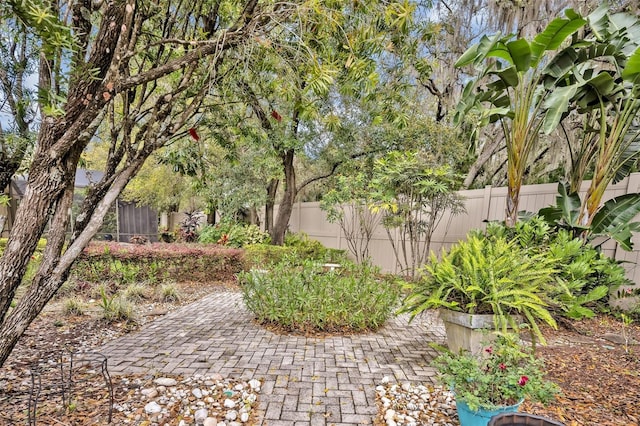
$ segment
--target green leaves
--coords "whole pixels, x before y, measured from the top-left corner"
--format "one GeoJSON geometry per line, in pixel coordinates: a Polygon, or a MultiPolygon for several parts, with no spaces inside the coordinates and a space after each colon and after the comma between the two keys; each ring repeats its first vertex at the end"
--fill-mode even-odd
{"type": "Polygon", "coordinates": [[[373,330],[381,326],[393,312],[401,290],[393,280],[379,277],[375,268],[367,264],[359,266],[349,263],[344,264],[338,270],[325,271],[320,263],[307,259],[301,261],[296,256],[295,263],[288,259],[269,266],[270,271],[254,270],[240,273],[237,278],[242,284],[243,297],[248,309],[256,315],[258,321],[267,324],[277,324],[285,329],[302,332],[319,331],[362,331],[373,330]]]}
{"type": "Polygon", "coordinates": [[[506,44],[509,54],[510,61],[516,68],[517,72],[525,72],[529,70],[531,66],[532,60],[532,50],[530,45],[528,41],[524,39],[519,39],[506,44]]]}
{"type": "Polygon", "coordinates": [[[633,246],[631,240],[632,235],[630,231],[636,231],[640,230],[640,222],[631,222],[640,211],[640,193],[634,193],[632,194],[626,194],[607,201],[595,214],[591,223],[591,231],[596,234],[607,234],[620,243],[621,247],[629,252],[633,246]]]}
{"type": "Polygon", "coordinates": [[[28,28],[39,36],[44,42],[42,47],[45,54],[50,55],[59,49],[64,49],[73,50],[75,47],[75,40],[72,34],[70,27],[63,24],[51,8],[49,4],[40,0],[9,0],[8,5],[13,15],[19,20],[28,28]]]}
{"type": "Polygon", "coordinates": [[[640,85],[640,47],[638,47],[628,60],[622,74],[623,79],[630,82],[635,85],[640,85]]]}
{"type": "Polygon", "coordinates": [[[575,193],[568,194],[568,185],[560,183],[558,185],[558,191],[559,195],[556,198],[556,206],[550,206],[542,209],[537,213],[541,216],[550,224],[556,225],[562,222],[574,225],[578,223],[581,201],[579,195],[575,193]]]}
{"type": "Polygon", "coordinates": [[[565,11],[567,18],[556,18],[548,24],[544,31],[538,34],[534,39],[531,45],[532,57],[532,62],[534,66],[538,64],[542,57],[545,51],[558,49],[567,38],[585,25],[587,21],[574,12],[572,8],[565,11]]]}
{"type": "Polygon", "coordinates": [[[403,310],[415,316],[425,309],[443,307],[470,313],[495,314],[497,328],[505,327],[511,320],[512,315],[521,315],[525,317],[531,328],[540,340],[544,341],[537,325],[538,320],[555,327],[556,323],[548,310],[544,295],[544,289],[551,280],[551,276],[555,272],[551,260],[541,255],[529,255],[514,242],[509,242],[503,237],[489,238],[471,233],[467,239],[451,247],[450,252],[443,252],[439,259],[432,253],[430,264],[425,267],[425,274],[421,281],[411,286],[411,292],[404,302],[403,310]]]}
{"type": "Polygon", "coordinates": [[[582,203],[577,193],[569,194],[567,185],[559,184],[558,188],[559,194],[556,198],[556,205],[540,209],[539,214],[551,225],[570,229],[575,236],[585,233],[590,236],[606,235],[616,240],[624,250],[630,251],[633,246],[631,241],[632,231],[640,230],[640,222],[631,222],[640,211],[640,194],[636,193],[619,196],[608,201],[595,212],[589,226],[580,223],[582,203]]]}

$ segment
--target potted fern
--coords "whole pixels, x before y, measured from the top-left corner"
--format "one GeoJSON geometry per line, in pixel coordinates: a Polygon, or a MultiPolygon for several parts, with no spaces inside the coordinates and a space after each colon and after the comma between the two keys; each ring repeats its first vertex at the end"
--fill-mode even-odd
{"type": "Polygon", "coordinates": [[[445,324],[449,348],[455,353],[462,349],[477,353],[483,340],[487,340],[486,329],[496,329],[505,332],[510,328],[518,329],[523,321],[530,330],[534,339],[545,342],[537,323],[544,322],[555,328],[556,323],[549,311],[544,289],[555,272],[550,259],[542,255],[530,255],[514,243],[508,241],[503,237],[487,238],[478,233],[470,233],[467,240],[453,245],[448,252],[443,251],[439,260],[433,253],[430,262],[425,268],[421,279],[409,285],[409,292],[404,301],[402,311],[411,313],[412,318],[427,309],[440,309],[440,314],[445,324]]]}

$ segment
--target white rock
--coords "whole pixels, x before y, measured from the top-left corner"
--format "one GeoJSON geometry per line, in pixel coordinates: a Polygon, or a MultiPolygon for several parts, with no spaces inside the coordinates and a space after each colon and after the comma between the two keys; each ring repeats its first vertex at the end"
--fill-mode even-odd
{"type": "Polygon", "coordinates": [[[385,413],[384,419],[387,420],[394,420],[396,414],[395,410],[391,409],[388,409],[385,413]]]}
{"type": "Polygon", "coordinates": [[[203,424],[203,426],[217,426],[217,419],[212,417],[207,417],[209,418],[206,418],[203,424]]]}
{"type": "Polygon", "coordinates": [[[194,415],[194,416],[196,423],[203,423],[206,418],[208,417],[208,413],[207,409],[203,408],[198,410],[197,410],[194,415]]]}
{"type": "Polygon", "coordinates": [[[388,376],[384,376],[381,381],[382,384],[386,384],[390,382],[390,380],[388,376]]]}
{"type": "Polygon", "coordinates": [[[231,421],[236,420],[237,416],[237,412],[234,410],[230,410],[232,411],[227,412],[225,416],[225,419],[231,421]]]}
{"type": "Polygon", "coordinates": [[[187,423],[183,420],[181,420],[178,425],[179,426],[187,426],[187,423]]]}
{"type": "Polygon", "coordinates": [[[247,412],[243,412],[240,416],[240,418],[241,422],[246,423],[249,419],[249,414],[247,412]]]}
{"type": "Polygon", "coordinates": [[[201,390],[198,388],[193,388],[191,392],[193,396],[199,399],[202,398],[203,395],[201,390]]]}
{"type": "Polygon", "coordinates": [[[244,388],[245,387],[241,384],[239,384],[234,387],[234,389],[237,391],[242,391],[244,388]]]}
{"type": "Polygon", "coordinates": [[[147,414],[154,414],[159,413],[162,411],[162,407],[159,405],[154,401],[150,402],[151,403],[146,404],[144,409],[147,414]]]}
{"type": "Polygon", "coordinates": [[[229,408],[233,408],[237,405],[236,404],[233,400],[229,399],[225,399],[224,403],[224,407],[229,408]]]}
{"type": "Polygon", "coordinates": [[[178,383],[175,379],[169,378],[158,378],[154,380],[154,383],[160,386],[171,387],[169,386],[174,386],[178,383]]]}
{"type": "Polygon", "coordinates": [[[404,391],[409,391],[411,388],[411,384],[408,382],[406,382],[401,385],[403,386],[401,386],[404,391]]]}
{"type": "Polygon", "coordinates": [[[387,426],[397,426],[397,423],[393,420],[390,419],[386,421],[387,426]]]}
{"type": "Polygon", "coordinates": [[[252,390],[259,390],[261,386],[261,382],[259,380],[253,379],[248,382],[248,383],[252,390]]]}
{"type": "Polygon", "coordinates": [[[140,393],[150,399],[154,398],[158,395],[158,391],[154,388],[145,388],[147,389],[142,389],[140,393]]]}

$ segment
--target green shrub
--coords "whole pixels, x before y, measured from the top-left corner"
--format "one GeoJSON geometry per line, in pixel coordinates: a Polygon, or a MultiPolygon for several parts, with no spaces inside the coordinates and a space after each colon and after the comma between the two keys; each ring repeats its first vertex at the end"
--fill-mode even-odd
{"type": "Polygon", "coordinates": [[[380,275],[376,269],[368,265],[359,266],[350,263],[334,271],[326,272],[320,263],[308,260],[292,263],[286,261],[272,265],[269,271],[253,270],[239,274],[244,300],[249,310],[255,314],[259,322],[266,324],[277,324],[288,330],[301,332],[316,331],[357,331],[372,330],[381,326],[392,313],[397,304],[400,292],[399,285],[390,279],[380,275]]]}
{"type": "MultiPolygon", "coordinates": [[[[576,319],[593,316],[597,302],[606,298],[610,292],[630,283],[625,275],[625,271],[619,262],[606,256],[591,245],[578,238],[573,238],[569,230],[552,228],[542,219],[535,216],[529,220],[517,222],[516,227],[510,228],[498,223],[490,223],[484,235],[491,239],[506,238],[512,241],[532,256],[543,256],[551,261],[556,270],[546,289],[548,301],[556,314],[576,319]]],[[[475,235],[482,235],[482,231],[476,231],[475,235]]]]}
{"type": "Polygon", "coordinates": [[[115,295],[109,296],[103,291],[101,295],[101,300],[99,305],[102,310],[103,319],[109,322],[124,321],[135,321],[134,310],[133,305],[123,297],[115,295]]]}
{"type": "Polygon", "coordinates": [[[268,244],[252,244],[244,247],[245,254],[244,257],[247,270],[254,267],[261,268],[269,265],[281,263],[288,258],[294,258],[298,256],[295,248],[282,246],[276,246],[268,244]]]}
{"type": "Polygon", "coordinates": [[[255,225],[251,225],[229,222],[224,222],[214,225],[208,225],[201,229],[198,241],[201,243],[212,244],[218,244],[236,248],[240,248],[250,244],[268,243],[270,238],[268,233],[262,231],[255,225]]]}
{"type": "Polygon", "coordinates": [[[283,246],[276,246],[268,244],[251,244],[244,247],[246,268],[249,269],[253,267],[262,268],[269,265],[281,263],[286,261],[290,264],[301,265],[305,260],[309,260],[319,263],[333,263],[342,264],[348,262],[347,255],[345,250],[336,249],[324,247],[319,241],[309,239],[307,235],[303,233],[287,234],[285,241],[283,246]]]}
{"type": "Polygon", "coordinates": [[[80,281],[97,282],[135,283],[143,281],[153,283],[169,280],[212,281],[223,281],[229,279],[243,268],[243,254],[242,250],[196,244],[166,243],[158,243],[142,245],[126,245],[114,242],[92,242],[83,252],[74,265],[70,276],[80,281]]]}
{"type": "Polygon", "coordinates": [[[103,282],[91,287],[89,291],[89,297],[92,299],[99,299],[103,298],[106,294],[108,296],[112,296],[115,292],[113,287],[111,283],[103,282]]]}
{"type": "Polygon", "coordinates": [[[471,235],[465,241],[461,241],[451,247],[448,252],[443,251],[439,259],[432,253],[430,263],[424,267],[425,273],[419,281],[409,284],[410,294],[405,298],[403,310],[409,312],[414,316],[427,309],[445,308],[470,314],[493,314],[495,326],[505,332],[509,326],[517,328],[516,314],[522,316],[536,337],[544,344],[544,338],[539,329],[538,323],[544,322],[555,328],[556,323],[548,309],[548,303],[545,297],[545,292],[555,270],[552,262],[542,254],[532,256],[512,241],[507,241],[505,237],[488,238],[482,235],[471,235]]]}
{"type": "Polygon", "coordinates": [[[310,239],[306,233],[287,233],[284,242],[284,246],[294,248],[297,254],[304,259],[311,259],[322,262],[329,263],[342,263],[347,261],[346,250],[334,249],[325,247],[319,241],[310,239]]]}

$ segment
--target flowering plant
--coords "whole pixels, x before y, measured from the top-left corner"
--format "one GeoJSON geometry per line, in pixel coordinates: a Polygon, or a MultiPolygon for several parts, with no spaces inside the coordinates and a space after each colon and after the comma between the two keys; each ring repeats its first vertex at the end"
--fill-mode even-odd
{"type": "Polygon", "coordinates": [[[488,409],[516,404],[525,398],[544,403],[553,398],[558,391],[557,385],[544,379],[544,363],[534,355],[531,349],[520,346],[518,334],[501,334],[491,344],[486,346],[482,354],[475,356],[465,351],[455,354],[447,350],[434,360],[433,364],[440,374],[440,378],[446,386],[450,386],[455,393],[457,399],[465,402],[471,410],[477,411],[479,408],[488,409]]]}

